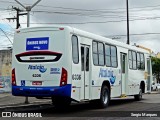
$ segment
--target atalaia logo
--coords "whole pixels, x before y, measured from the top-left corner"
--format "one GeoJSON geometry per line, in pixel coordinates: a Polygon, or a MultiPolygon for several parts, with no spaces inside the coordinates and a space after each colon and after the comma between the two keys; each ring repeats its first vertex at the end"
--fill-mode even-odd
{"type": "Polygon", "coordinates": [[[42,65],[29,65],[28,68],[28,70],[38,70],[42,73],[46,72],[47,68],[46,68],[42,65]]]}

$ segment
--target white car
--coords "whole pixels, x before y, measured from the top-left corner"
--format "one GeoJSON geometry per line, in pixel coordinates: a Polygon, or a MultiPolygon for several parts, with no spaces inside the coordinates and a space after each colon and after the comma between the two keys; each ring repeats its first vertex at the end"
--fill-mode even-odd
{"type": "Polygon", "coordinates": [[[151,86],[152,91],[156,91],[160,89],[160,84],[158,83],[152,83],[152,88],[151,86]]]}
{"type": "Polygon", "coordinates": [[[160,83],[158,83],[157,86],[156,90],[160,90],[160,83]]]}

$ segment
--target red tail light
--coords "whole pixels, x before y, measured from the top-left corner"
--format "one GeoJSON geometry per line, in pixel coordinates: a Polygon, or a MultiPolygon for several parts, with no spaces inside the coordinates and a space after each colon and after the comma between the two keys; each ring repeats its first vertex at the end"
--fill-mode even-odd
{"type": "Polygon", "coordinates": [[[64,30],[64,28],[59,28],[59,30],[64,30]]]}
{"type": "Polygon", "coordinates": [[[12,85],[16,86],[14,85],[16,85],[16,80],[15,73],[15,69],[12,69],[12,85]]]}
{"type": "Polygon", "coordinates": [[[67,79],[68,75],[67,74],[67,70],[63,68],[62,69],[61,78],[60,82],[60,86],[63,86],[67,84],[67,79]]]}

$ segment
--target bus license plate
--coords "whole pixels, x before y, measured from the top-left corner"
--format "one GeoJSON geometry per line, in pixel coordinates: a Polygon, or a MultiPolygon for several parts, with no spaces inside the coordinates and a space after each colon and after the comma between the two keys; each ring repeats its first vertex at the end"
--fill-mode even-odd
{"type": "Polygon", "coordinates": [[[34,81],[33,80],[32,85],[42,85],[42,81],[34,81]]]}

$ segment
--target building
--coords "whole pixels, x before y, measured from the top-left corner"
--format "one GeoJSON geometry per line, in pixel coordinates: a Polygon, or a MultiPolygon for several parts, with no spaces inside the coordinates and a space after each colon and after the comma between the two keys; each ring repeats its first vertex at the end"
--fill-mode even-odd
{"type": "Polygon", "coordinates": [[[157,58],[160,58],[160,53],[159,51],[156,55],[157,58]]]}
{"type": "Polygon", "coordinates": [[[3,50],[0,50],[0,92],[10,92],[11,90],[11,69],[12,55],[12,49],[7,49],[3,50]]]}

